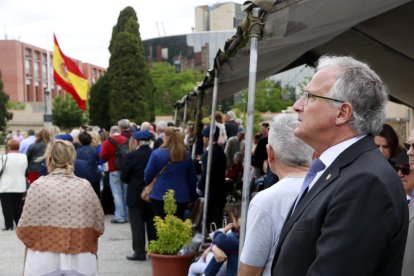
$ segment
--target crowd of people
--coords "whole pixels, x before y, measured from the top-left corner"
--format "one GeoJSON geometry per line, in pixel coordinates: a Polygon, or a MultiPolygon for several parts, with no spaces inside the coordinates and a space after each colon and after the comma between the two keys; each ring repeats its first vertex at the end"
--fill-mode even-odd
{"type": "Polygon", "coordinates": [[[239,253],[239,234],[241,222],[240,200],[231,203],[229,195],[241,181],[244,168],[245,132],[242,121],[232,111],[215,113],[215,126],[210,130],[209,119],[201,125],[199,136],[194,132],[194,123],[188,123],[185,130],[163,121],[155,123],[143,122],[138,126],[123,118],[107,132],[97,126],[83,126],[65,134],[55,127],[38,131],[28,130],[26,138],[18,131],[7,139],[7,153],[0,157],[0,197],[6,230],[14,230],[27,248],[25,275],[38,275],[68,271],[74,275],[97,275],[96,254],[99,236],[104,232],[104,214],[113,214],[112,224],[130,223],[132,239],[132,254],[125,257],[134,262],[147,260],[146,243],[157,238],[153,222],[154,216],[164,217],[163,196],[167,190],[174,189],[177,206],[176,217],[188,218],[196,199],[205,196],[207,177],[210,181],[207,209],[206,228],[212,230],[210,245],[190,268],[188,275],[414,275],[414,228],[412,224],[414,211],[414,129],[402,148],[398,135],[390,125],[384,124],[387,90],[382,81],[368,65],[349,57],[325,57],[319,59],[315,74],[293,107],[297,114],[278,114],[272,123],[261,123],[262,130],[254,137],[251,168],[253,179],[247,185],[252,185],[251,200],[247,216],[244,246],[239,253]],[[153,182],[149,203],[140,198],[143,189],[153,182]],[[212,151],[211,174],[207,175],[208,151],[212,151]],[[230,219],[230,223],[223,223],[223,218],[230,219]],[[195,157],[191,155],[194,141],[195,157]]]}

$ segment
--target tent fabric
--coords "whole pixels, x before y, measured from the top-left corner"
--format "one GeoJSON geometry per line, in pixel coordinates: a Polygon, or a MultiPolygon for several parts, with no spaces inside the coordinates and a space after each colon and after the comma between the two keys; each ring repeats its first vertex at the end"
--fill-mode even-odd
{"type": "MultiPolygon", "coordinates": [[[[412,86],[410,79],[414,70],[414,38],[411,31],[414,25],[414,3],[407,0],[371,0],[367,1],[353,0],[344,1],[340,0],[254,0],[244,3],[243,8],[247,14],[255,6],[262,8],[263,35],[258,44],[258,58],[257,77],[258,81],[296,65],[306,63],[311,64],[321,55],[327,54],[346,55],[352,55],[356,58],[367,61],[371,66],[383,79],[390,89],[391,98],[414,107],[414,93],[409,93],[412,86]]],[[[198,85],[192,92],[209,88],[213,86],[215,69],[218,69],[219,79],[219,86],[218,99],[224,99],[235,93],[247,88],[249,75],[249,57],[248,16],[245,21],[240,25],[236,33],[224,46],[224,50],[218,52],[215,61],[214,67],[205,79],[203,83],[198,85]]]]}

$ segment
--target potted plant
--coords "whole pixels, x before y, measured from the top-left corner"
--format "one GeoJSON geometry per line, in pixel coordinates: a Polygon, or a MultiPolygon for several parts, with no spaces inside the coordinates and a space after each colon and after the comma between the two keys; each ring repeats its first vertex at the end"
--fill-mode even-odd
{"type": "Polygon", "coordinates": [[[155,227],[157,234],[157,239],[149,242],[148,251],[151,258],[153,276],[165,276],[163,275],[175,276],[188,275],[188,269],[191,262],[195,255],[195,251],[194,253],[181,256],[177,255],[181,248],[192,240],[192,223],[188,218],[184,221],[174,215],[177,208],[174,197],[174,190],[168,190],[164,196],[164,210],[166,214],[165,218],[163,219],[158,216],[154,218],[155,227]]]}

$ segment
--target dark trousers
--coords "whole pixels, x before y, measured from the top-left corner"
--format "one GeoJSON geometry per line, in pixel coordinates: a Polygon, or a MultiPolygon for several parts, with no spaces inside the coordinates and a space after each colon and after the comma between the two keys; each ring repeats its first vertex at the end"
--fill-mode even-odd
{"type": "MultiPolygon", "coordinates": [[[[164,201],[162,201],[151,199],[151,204],[150,202],[153,212],[154,216],[158,216],[162,218],[163,218],[167,215],[166,214],[163,207],[164,207],[164,201]]],[[[184,213],[187,208],[187,203],[181,203],[177,202],[177,210],[175,214],[177,217],[184,220],[184,213]]]]}
{"type": "Polygon", "coordinates": [[[22,198],[24,193],[0,193],[0,200],[3,212],[3,214],[5,222],[5,228],[8,228],[13,229],[14,227],[13,220],[16,226],[20,218],[22,212],[23,204],[22,198]]]}
{"type": "Polygon", "coordinates": [[[147,205],[143,207],[128,207],[130,224],[132,235],[132,247],[134,252],[138,254],[143,253],[145,254],[145,231],[147,235],[148,242],[156,239],[156,231],[154,226],[152,209],[149,204],[145,204],[147,205]]]}
{"type": "Polygon", "coordinates": [[[215,223],[218,229],[219,228],[224,227],[223,224],[223,210],[225,205],[226,204],[221,202],[209,201],[207,210],[206,229],[210,229],[211,223],[215,223]]]}
{"type": "Polygon", "coordinates": [[[107,172],[105,172],[103,178],[103,190],[100,198],[104,212],[105,215],[110,214],[114,214],[114,210],[115,210],[113,197],[112,192],[110,188],[109,181],[109,173],[107,172]]]}

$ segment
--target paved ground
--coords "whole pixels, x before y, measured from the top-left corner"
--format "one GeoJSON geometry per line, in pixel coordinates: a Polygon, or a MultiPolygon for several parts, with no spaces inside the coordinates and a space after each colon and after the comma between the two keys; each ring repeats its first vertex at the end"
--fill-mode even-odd
{"type": "MultiPolygon", "coordinates": [[[[129,224],[111,224],[110,219],[114,216],[106,216],[105,221],[105,233],[99,239],[98,257],[99,267],[99,275],[104,276],[128,276],[132,275],[137,276],[147,276],[152,275],[151,268],[151,263],[149,260],[142,262],[126,260],[125,256],[131,253],[131,237],[129,224]]],[[[22,276],[24,261],[24,246],[17,237],[14,231],[0,231],[0,276],[22,276]]],[[[0,218],[0,229],[4,228],[4,219],[1,211],[0,218]]]]}

